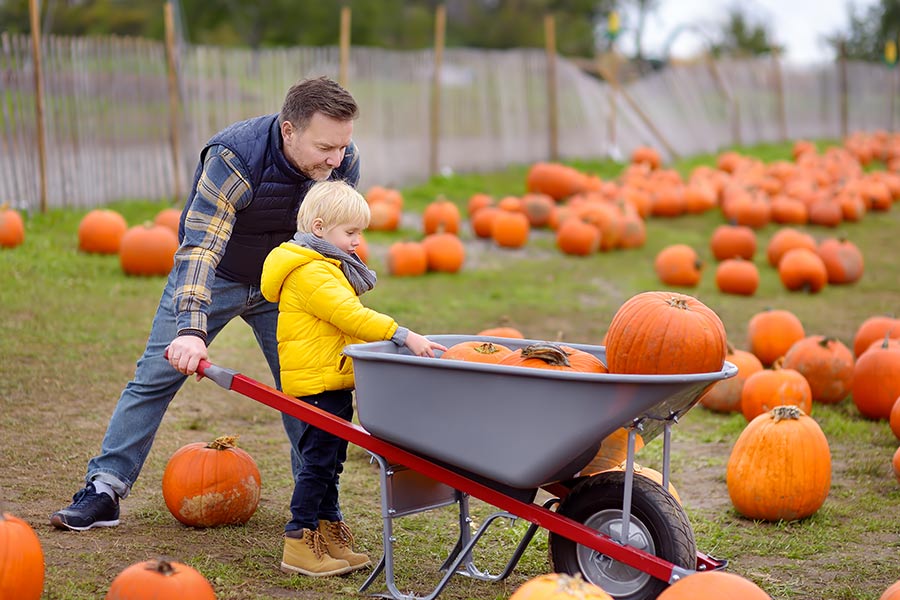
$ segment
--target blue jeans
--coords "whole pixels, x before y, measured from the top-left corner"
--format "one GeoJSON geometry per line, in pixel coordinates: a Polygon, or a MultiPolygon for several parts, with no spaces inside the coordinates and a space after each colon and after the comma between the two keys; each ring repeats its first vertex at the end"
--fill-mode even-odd
{"type": "MultiPolygon", "coordinates": [[[[187,378],[173,368],[163,356],[166,347],[177,336],[173,299],[175,276],[172,272],[166,284],[151,329],[144,353],[138,361],[134,377],[125,387],[109,422],[100,453],[88,462],[86,481],[97,479],[109,484],[122,498],[128,495],[141,470],[168,405],[187,378]]],[[[268,302],[256,286],[237,283],[217,277],[211,291],[212,300],[208,316],[208,345],[233,318],[240,317],[249,324],[273,374],[275,385],[280,390],[279,364],[277,350],[276,330],[278,313],[277,304],[268,302]]],[[[298,448],[303,431],[302,422],[283,413],[282,420],[292,447],[291,458],[295,481],[300,471],[298,448]]]]}
{"type": "MultiPolygon", "coordinates": [[[[302,469],[295,481],[295,486],[291,501],[292,520],[285,526],[285,532],[307,528],[316,531],[319,520],[338,521],[343,520],[339,506],[339,480],[347,454],[348,441],[307,424],[301,423],[302,434],[299,447],[302,469]]],[[[350,422],[353,416],[352,394],[350,389],[324,392],[300,399],[350,422]]]]}

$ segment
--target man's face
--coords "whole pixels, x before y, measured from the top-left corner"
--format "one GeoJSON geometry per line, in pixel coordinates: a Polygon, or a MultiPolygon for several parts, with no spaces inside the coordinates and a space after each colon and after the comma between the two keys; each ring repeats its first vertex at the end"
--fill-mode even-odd
{"type": "Polygon", "coordinates": [[[353,125],[353,120],[343,121],[336,120],[316,112],[305,129],[299,130],[288,120],[281,124],[284,154],[293,166],[313,180],[320,181],[326,180],[334,169],[341,164],[345,151],[351,140],[353,125]]]}

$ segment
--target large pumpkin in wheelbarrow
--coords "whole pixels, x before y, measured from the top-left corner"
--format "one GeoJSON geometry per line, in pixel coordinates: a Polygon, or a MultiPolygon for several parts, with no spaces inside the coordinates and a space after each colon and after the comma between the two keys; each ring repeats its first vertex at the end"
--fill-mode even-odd
{"type": "Polygon", "coordinates": [[[662,291],[649,291],[634,296],[625,302],[614,315],[606,336],[606,355],[609,372],[627,374],[679,374],[715,372],[722,369],[728,351],[724,325],[716,313],[694,297],[674,292],[662,291]]]}

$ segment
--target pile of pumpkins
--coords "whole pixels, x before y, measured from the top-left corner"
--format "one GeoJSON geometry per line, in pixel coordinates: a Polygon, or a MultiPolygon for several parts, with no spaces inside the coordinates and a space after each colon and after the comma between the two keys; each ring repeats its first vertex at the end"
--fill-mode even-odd
{"type": "Polygon", "coordinates": [[[177,235],[180,213],[177,209],[169,208],[159,212],[153,221],[130,227],[124,217],[118,212],[111,209],[95,209],[88,212],[79,223],[78,232],[78,248],[83,252],[101,254],[117,254],[123,271],[129,275],[145,276],[168,275],[174,263],[174,255],[178,247],[177,235]]]}

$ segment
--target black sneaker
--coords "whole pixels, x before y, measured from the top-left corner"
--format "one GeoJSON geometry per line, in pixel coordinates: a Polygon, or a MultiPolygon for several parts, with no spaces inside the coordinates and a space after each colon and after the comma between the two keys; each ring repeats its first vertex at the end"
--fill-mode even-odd
{"type": "Polygon", "coordinates": [[[104,492],[97,493],[93,483],[88,483],[85,487],[77,492],[73,497],[73,504],[51,515],[50,520],[51,524],[57,528],[84,531],[94,527],[111,527],[119,525],[119,505],[118,498],[114,499],[104,492]]]}

